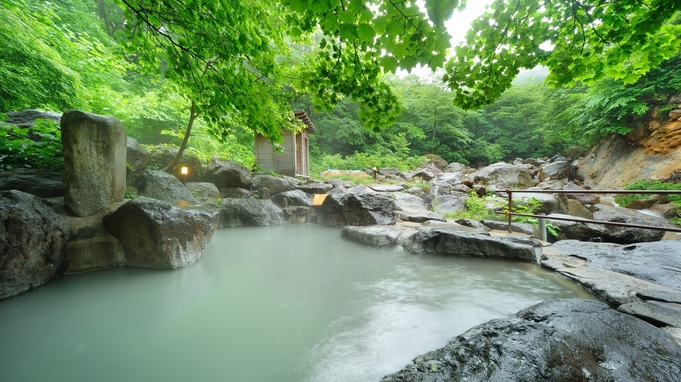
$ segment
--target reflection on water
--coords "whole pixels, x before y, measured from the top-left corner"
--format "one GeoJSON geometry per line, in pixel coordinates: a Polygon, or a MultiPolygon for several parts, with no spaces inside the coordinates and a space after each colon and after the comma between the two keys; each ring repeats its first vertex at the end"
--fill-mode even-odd
{"type": "Polygon", "coordinates": [[[231,228],[217,231],[201,262],[181,270],[161,271],[122,268],[67,277],[14,299],[0,302],[0,381],[199,381],[214,380],[237,381],[375,381],[403,366],[416,356],[444,345],[451,338],[489,319],[508,316],[532,304],[549,299],[590,296],[573,284],[532,264],[498,260],[410,254],[398,248],[371,248],[340,238],[339,230],[311,224],[260,228],[231,228]]]}

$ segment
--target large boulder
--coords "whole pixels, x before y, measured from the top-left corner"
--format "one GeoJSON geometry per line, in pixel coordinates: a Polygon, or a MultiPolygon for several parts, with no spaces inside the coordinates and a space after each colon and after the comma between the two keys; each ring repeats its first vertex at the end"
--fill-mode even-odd
{"type": "Polygon", "coordinates": [[[176,177],[162,171],[155,171],[147,170],[141,177],[139,181],[139,185],[138,189],[139,195],[164,201],[174,205],[187,203],[200,203],[192,194],[176,177]]]}
{"type": "Polygon", "coordinates": [[[126,158],[127,166],[128,170],[132,173],[139,173],[143,171],[147,166],[150,160],[150,155],[146,149],[138,143],[135,139],[131,137],[127,137],[126,144],[126,158]]]}
{"type": "MultiPolygon", "coordinates": [[[[566,193],[567,198],[576,200],[583,204],[587,205],[591,205],[600,203],[600,198],[597,194],[587,193],[566,193]]],[[[585,189],[573,183],[568,183],[561,189],[571,191],[580,191],[585,189]]]]}
{"type": "Polygon", "coordinates": [[[393,226],[367,226],[363,227],[353,226],[342,228],[341,237],[364,244],[375,246],[395,245],[397,241],[403,231],[393,226]]]}
{"type": "Polygon", "coordinates": [[[270,200],[254,199],[223,199],[220,206],[220,218],[219,227],[226,227],[255,226],[264,226],[285,224],[286,220],[283,211],[270,200]]]}
{"type": "Polygon", "coordinates": [[[201,259],[206,242],[211,238],[218,223],[218,211],[213,208],[202,208],[190,209],[174,207],[162,201],[143,197],[139,197],[124,204],[114,212],[104,217],[104,225],[109,232],[119,240],[124,249],[126,266],[154,268],[179,268],[195,262],[201,259]]]}
{"type": "Polygon", "coordinates": [[[534,184],[533,178],[528,169],[523,166],[504,163],[497,163],[486,167],[474,174],[474,181],[489,185],[494,185],[502,188],[521,189],[525,189],[533,186],[534,184]]]}
{"type": "Polygon", "coordinates": [[[45,198],[63,196],[64,190],[63,175],[47,169],[36,169],[18,168],[4,172],[0,172],[0,191],[7,190],[17,190],[45,198]]]}
{"type": "Polygon", "coordinates": [[[438,196],[432,200],[431,204],[434,211],[442,214],[460,211],[467,209],[465,204],[467,196],[465,193],[456,192],[449,195],[444,195],[438,196]]]}
{"type": "MultiPolygon", "coordinates": [[[[536,199],[540,204],[540,208],[535,212],[540,213],[549,214],[554,212],[563,213],[567,212],[567,197],[563,194],[534,193],[528,192],[513,192],[513,197],[514,205],[528,204],[531,199],[536,199]]],[[[540,189],[534,187],[526,189],[529,191],[535,191],[540,189]]]]}
{"type": "Polygon", "coordinates": [[[410,381],[502,381],[517,382],[566,381],[678,381],[681,364],[681,349],[668,333],[638,318],[612,310],[602,302],[572,299],[543,302],[521,311],[513,317],[494,320],[471,329],[459,336],[442,348],[418,357],[398,373],[384,377],[383,382],[410,381]]]}
{"type": "Polygon", "coordinates": [[[311,207],[313,199],[312,195],[306,193],[298,189],[295,190],[287,191],[275,194],[271,199],[275,204],[282,208],[290,206],[300,206],[311,207]]]}
{"type": "Polygon", "coordinates": [[[222,198],[221,193],[213,183],[205,182],[189,182],[184,185],[191,193],[196,199],[203,203],[213,203],[222,198]]]}
{"type": "Polygon", "coordinates": [[[562,179],[567,178],[570,174],[570,162],[566,160],[560,160],[542,165],[539,169],[539,180],[543,182],[544,181],[550,179],[562,179]]]}
{"type": "Polygon", "coordinates": [[[222,161],[214,160],[209,163],[204,176],[204,180],[215,184],[220,189],[227,187],[246,187],[251,183],[252,177],[251,173],[248,168],[234,161],[222,161]]]}
{"type": "Polygon", "coordinates": [[[420,253],[425,252],[469,256],[504,258],[536,262],[537,258],[533,246],[521,244],[500,238],[494,238],[484,233],[476,233],[440,228],[420,227],[418,231],[406,240],[404,247],[411,252],[420,253]]]}
{"type": "Polygon", "coordinates": [[[602,240],[607,233],[607,231],[603,225],[569,220],[558,220],[554,218],[580,220],[578,217],[564,214],[551,214],[546,217],[556,229],[557,235],[556,240],[567,240],[571,239],[580,240],[602,240]]]}
{"type": "Polygon", "coordinates": [[[24,128],[33,126],[38,119],[49,121],[59,125],[61,120],[62,114],[55,112],[32,109],[16,111],[6,113],[7,118],[4,122],[11,125],[24,128]]]}
{"type": "MultiPolygon", "coordinates": [[[[598,204],[594,213],[594,220],[654,226],[661,227],[670,225],[665,219],[659,218],[641,213],[635,210],[620,208],[598,204]]],[[[658,241],[662,239],[665,233],[663,230],[654,230],[641,228],[606,225],[605,228],[607,232],[603,237],[604,241],[623,244],[658,241]]]]}
{"type": "Polygon", "coordinates": [[[309,194],[325,194],[331,190],[334,186],[327,183],[314,182],[308,183],[298,184],[296,187],[297,189],[309,194]]]}
{"type": "Polygon", "coordinates": [[[356,226],[389,225],[395,224],[396,220],[395,213],[395,198],[391,195],[368,193],[332,193],[327,196],[318,212],[317,219],[318,223],[323,225],[340,227],[343,226],[356,226]]]}
{"type": "Polygon", "coordinates": [[[33,195],[14,190],[0,192],[0,299],[11,297],[41,285],[55,276],[64,256],[69,237],[69,223],[64,217],[56,213],[48,202],[33,195]]]}
{"type": "Polygon", "coordinates": [[[85,216],[90,215],[104,208],[110,204],[123,200],[126,184],[126,134],[125,129],[119,120],[114,117],[97,115],[75,110],[63,114],[61,122],[64,162],[65,207],[76,216],[85,216]]]}
{"type": "Polygon", "coordinates": [[[292,188],[288,181],[282,177],[278,177],[270,175],[256,175],[252,177],[252,187],[260,191],[265,188],[269,190],[270,195],[274,195],[283,192],[291,190],[292,188]]]}

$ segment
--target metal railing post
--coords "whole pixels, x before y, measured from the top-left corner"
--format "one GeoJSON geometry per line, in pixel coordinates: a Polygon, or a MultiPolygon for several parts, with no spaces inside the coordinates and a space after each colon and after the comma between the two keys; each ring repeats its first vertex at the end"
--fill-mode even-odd
{"type": "Polygon", "coordinates": [[[508,233],[512,233],[512,212],[513,206],[512,191],[508,189],[507,187],[506,192],[508,196],[508,208],[507,212],[508,220],[508,233]]]}
{"type": "MultiPolygon", "coordinates": [[[[538,224],[539,236],[540,240],[545,241],[547,241],[546,220],[544,217],[539,217],[538,220],[538,224]]],[[[537,214],[543,216],[546,214],[542,213],[537,214]]]]}

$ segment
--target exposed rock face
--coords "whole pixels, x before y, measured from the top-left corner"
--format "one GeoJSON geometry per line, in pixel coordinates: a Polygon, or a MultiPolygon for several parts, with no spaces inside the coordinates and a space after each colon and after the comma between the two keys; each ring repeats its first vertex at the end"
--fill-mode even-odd
{"type": "Polygon", "coordinates": [[[403,187],[398,185],[382,184],[371,184],[373,185],[368,185],[369,188],[374,191],[379,192],[398,192],[403,190],[403,187]]]}
{"type": "Polygon", "coordinates": [[[218,211],[214,209],[184,209],[172,206],[161,201],[143,197],[139,197],[128,202],[112,213],[104,217],[104,224],[107,230],[120,241],[125,253],[125,266],[156,268],[179,268],[195,262],[201,259],[206,242],[211,238],[218,222],[218,211]]]}
{"type": "Polygon", "coordinates": [[[269,175],[256,175],[252,177],[252,185],[254,189],[263,190],[261,189],[266,188],[270,191],[270,195],[274,195],[282,192],[291,190],[292,188],[287,180],[282,178],[269,175]]]}
{"type": "Polygon", "coordinates": [[[219,227],[257,226],[278,225],[286,223],[282,209],[275,205],[271,200],[253,199],[223,199],[220,206],[220,218],[219,227]]]}
{"type": "Polygon", "coordinates": [[[16,111],[6,113],[7,117],[5,121],[8,124],[24,128],[33,126],[36,120],[38,119],[49,120],[59,125],[62,114],[49,111],[44,111],[32,109],[16,111]]]}
{"type": "Polygon", "coordinates": [[[631,276],[676,290],[681,291],[681,240],[667,240],[656,242],[632,244],[624,246],[606,243],[588,243],[571,240],[555,242],[549,248],[562,254],[586,260],[590,266],[599,269],[607,270],[631,276]]]}
{"type": "Polygon", "coordinates": [[[175,177],[163,171],[151,171],[147,170],[143,175],[139,181],[139,185],[138,190],[140,195],[164,201],[173,204],[178,204],[182,202],[198,203],[197,199],[193,197],[192,193],[175,177]]]}
{"type": "Polygon", "coordinates": [[[349,227],[345,227],[341,232],[341,236],[348,239],[361,243],[376,246],[395,245],[402,231],[394,227],[384,226],[371,226],[363,227],[351,226],[349,227]]]}
{"type": "Polygon", "coordinates": [[[320,183],[317,182],[313,183],[297,184],[296,188],[306,193],[311,194],[325,194],[333,188],[333,185],[326,183],[320,183]]]}
{"type": "Polygon", "coordinates": [[[559,160],[554,162],[542,165],[539,169],[539,180],[543,182],[548,179],[563,179],[568,177],[570,173],[570,162],[563,160],[559,160]]]}
{"type": "MultiPolygon", "coordinates": [[[[537,200],[541,203],[541,208],[536,212],[540,213],[549,214],[555,212],[563,213],[567,211],[567,197],[563,194],[530,193],[517,192],[519,193],[513,192],[514,205],[517,202],[524,204],[529,200],[533,198],[537,200]]],[[[526,190],[540,190],[536,187],[532,187],[526,190]]]]}
{"type": "Polygon", "coordinates": [[[250,196],[251,192],[250,190],[238,187],[222,187],[224,188],[219,188],[220,194],[222,198],[246,198],[250,196]]]}
{"type": "Polygon", "coordinates": [[[681,364],[681,349],[668,333],[634,317],[612,310],[605,304],[600,302],[572,299],[544,302],[519,312],[514,317],[494,320],[469,330],[442,348],[418,357],[413,362],[397,373],[384,377],[383,381],[516,381],[520,382],[561,381],[677,381],[681,364]]]}
{"type": "Polygon", "coordinates": [[[454,193],[450,195],[445,195],[439,196],[433,199],[431,203],[434,211],[440,213],[445,213],[454,212],[462,210],[465,210],[465,202],[468,195],[461,193],[454,193]]]}
{"type": "Polygon", "coordinates": [[[123,200],[126,184],[126,134],[125,129],[119,120],[114,117],[102,116],[74,110],[63,114],[61,121],[62,137],[64,158],[65,207],[76,216],[85,216],[90,215],[104,208],[108,205],[123,200]]]}
{"type": "Polygon", "coordinates": [[[210,202],[215,202],[216,199],[221,199],[221,193],[213,183],[203,182],[188,182],[185,186],[197,200],[203,203],[210,202]]]}
{"type": "Polygon", "coordinates": [[[557,240],[566,240],[570,239],[583,240],[588,240],[597,238],[602,239],[607,233],[607,231],[603,225],[580,222],[550,219],[553,217],[556,218],[562,218],[575,219],[575,216],[560,214],[551,214],[546,217],[551,223],[551,224],[557,228],[558,234],[557,240]]]}
{"type": "Polygon", "coordinates": [[[273,202],[280,207],[295,206],[300,206],[311,207],[313,199],[311,195],[304,192],[300,190],[292,190],[279,193],[275,195],[271,198],[272,202],[273,202]]]}
{"type": "MultiPolygon", "coordinates": [[[[599,204],[594,214],[595,220],[655,226],[664,226],[669,224],[664,219],[660,219],[652,216],[643,214],[638,211],[607,206],[599,204]]],[[[624,244],[657,241],[661,240],[664,235],[664,231],[627,227],[621,227],[606,225],[605,228],[607,232],[602,239],[609,242],[624,244]]]]}
{"type": "Polygon", "coordinates": [[[537,258],[533,247],[529,245],[520,244],[488,236],[489,234],[464,232],[438,228],[420,227],[417,232],[406,240],[404,246],[407,250],[418,253],[427,252],[457,255],[515,259],[536,262],[537,258]]]}
{"type": "Polygon", "coordinates": [[[213,183],[220,189],[227,187],[246,187],[251,183],[252,177],[251,172],[245,166],[233,161],[213,161],[208,164],[205,175],[205,180],[213,183]]]}
{"type": "MultiPolygon", "coordinates": [[[[514,232],[521,233],[529,235],[534,235],[534,228],[531,224],[527,223],[519,223],[513,222],[511,225],[511,231],[514,232]]],[[[482,224],[490,229],[506,231],[508,230],[508,222],[506,221],[488,220],[486,219],[481,221],[482,224]]]]}
{"type": "Polygon", "coordinates": [[[396,211],[396,217],[401,220],[406,221],[420,223],[433,220],[438,221],[445,222],[447,221],[444,215],[443,215],[429,211],[396,211]]]}
{"type": "Polygon", "coordinates": [[[474,174],[474,179],[486,185],[495,185],[502,188],[525,189],[533,186],[534,182],[530,173],[524,166],[514,165],[503,163],[497,163],[486,167],[474,174]]]}
{"type": "Polygon", "coordinates": [[[129,170],[133,173],[139,173],[143,171],[148,164],[150,159],[150,155],[146,149],[142,146],[133,138],[127,136],[126,145],[126,160],[129,170]]]}
{"type": "Polygon", "coordinates": [[[32,169],[18,168],[4,172],[0,172],[0,191],[5,190],[17,190],[41,197],[47,198],[60,196],[64,196],[64,190],[63,175],[47,169],[32,169]]]}
{"type": "Polygon", "coordinates": [[[69,238],[69,222],[62,216],[57,214],[48,202],[33,195],[14,190],[0,192],[0,299],[11,297],[41,285],[54,277],[62,261],[69,238]]]}
{"type": "Polygon", "coordinates": [[[577,200],[573,199],[568,199],[567,208],[567,214],[573,216],[580,217],[586,219],[593,220],[594,218],[593,214],[590,210],[577,200]]]}
{"type": "Polygon", "coordinates": [[[346,194],[332,193],[324,201],[318,212],[317,221],[323,225],[340,227],[343,226],[357,226],[388,225],[395,224],[395,200],[393,196],[381,194],[365,193],[358,194],[350,193],[346,194]]]}

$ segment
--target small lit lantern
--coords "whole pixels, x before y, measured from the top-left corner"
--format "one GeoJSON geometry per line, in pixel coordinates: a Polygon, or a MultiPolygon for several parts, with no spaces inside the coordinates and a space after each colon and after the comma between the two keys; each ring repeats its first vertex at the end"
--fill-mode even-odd
{"type": "Polygon", "coordinates": [[[183,184],[186,184],[186,180],[188,172],[188,167],[184,166],[182,168],[181,166],[180,173],[182,174],[183,178],[183,184]]]}

